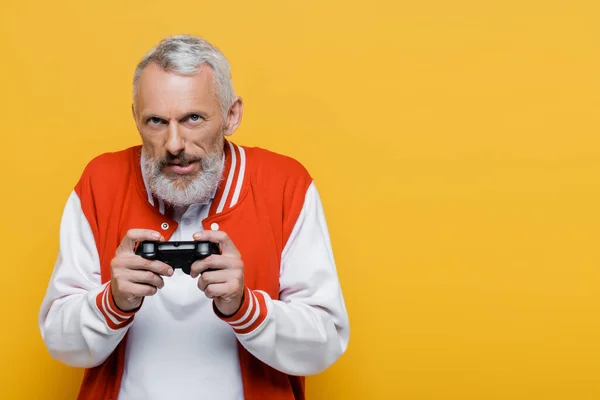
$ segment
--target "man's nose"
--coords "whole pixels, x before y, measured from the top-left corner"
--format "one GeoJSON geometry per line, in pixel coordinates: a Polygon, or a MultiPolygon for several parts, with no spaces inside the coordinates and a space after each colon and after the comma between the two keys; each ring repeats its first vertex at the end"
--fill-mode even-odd
{"type": "Polygon", "coordinates": [[[172,121],[169,125],[167,133],[166,144],[165,146],[167,151],[174,155],[178,154],[185,149],[185,145],[184,140],[179,126],[176,121],[172,121]]]}

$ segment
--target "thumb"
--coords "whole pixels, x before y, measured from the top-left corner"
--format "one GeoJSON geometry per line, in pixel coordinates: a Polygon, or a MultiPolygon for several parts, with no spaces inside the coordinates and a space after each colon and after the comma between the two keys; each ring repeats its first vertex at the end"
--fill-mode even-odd
{"type": "Polygon", "coordinates": [[[146,240],[165,240],[160,233],[156,231],[147,229],[132,229],[128,231],[117,249],[117,254],[133,253],[136,243],[146,240]]]}

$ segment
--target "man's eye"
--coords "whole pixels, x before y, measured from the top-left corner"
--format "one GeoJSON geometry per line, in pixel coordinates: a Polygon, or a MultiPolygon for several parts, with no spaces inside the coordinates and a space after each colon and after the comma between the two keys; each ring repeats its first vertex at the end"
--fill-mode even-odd
{"type": "Polygon", "coordinates": [[[192,116],[191,114],[189,118],[190,120],[190,121],[194,122],[198,122],[201,118],[200,116],[196,114],[192,114],[192,116]]]}
{"type": "Polygon", "coordinates": [[[160,118],[156,117],[151,117],[149,120],[150,123],[153,124],[159,124],[161,122],[160,118]]]}

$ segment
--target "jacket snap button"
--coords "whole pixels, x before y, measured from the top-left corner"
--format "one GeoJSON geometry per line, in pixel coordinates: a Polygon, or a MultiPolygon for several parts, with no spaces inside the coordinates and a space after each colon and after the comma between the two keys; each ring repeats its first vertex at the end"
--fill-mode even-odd
{"type": "Polygon", "coordinates": [[[164,222],[163,222],[161,226],[161,227],[163,230],[167,230],[169,227],[168,223],[164,222]]]}
{"type": "Polygon", "coordinates": [[[219,229],[219,225],[216,223],[212,223],[210,227],[212,229],[210,230],[215,230],[215,231],[219,229]]]}

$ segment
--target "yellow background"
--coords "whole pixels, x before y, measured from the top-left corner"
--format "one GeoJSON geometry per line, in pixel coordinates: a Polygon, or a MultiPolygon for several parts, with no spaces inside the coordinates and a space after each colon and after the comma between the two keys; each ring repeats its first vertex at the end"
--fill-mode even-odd
{"type": "Polygon", "coordinates": [[[599,297],[600,157],[600,7],[597,1],[370,0],[365,2],[312,0],[296,1],[44,1],[2,0],[0,13],[2,180],[1,330],[0,337],[2,399],[74,399],[82,372],[58,364],[47,355],[37,327],[37,314],[56,255],[60,214],[67,197],[85,164],[95,155],[140,143],[130,113],[131,76],[137,60],[165,34],[190,33],[204,36],[221,48],[231,61],[235,84],[246,105],[242,126],[233,138],[238,144],[257,145],[296,157],[310,169],[321,190],[351,321],[350,349],[329,371],[308,380],[309,399],[600,399],[600,301],[599,297]]]}

